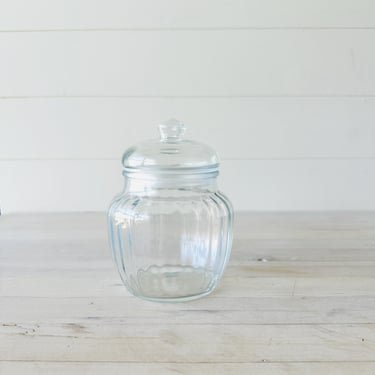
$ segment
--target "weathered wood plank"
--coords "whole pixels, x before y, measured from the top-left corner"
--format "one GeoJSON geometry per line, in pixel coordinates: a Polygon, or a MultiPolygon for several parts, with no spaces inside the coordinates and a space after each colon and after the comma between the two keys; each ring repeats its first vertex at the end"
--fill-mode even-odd
{"type": "MultiPolygon", "coordinates": [[[[296,279],[303,278],[310,278],[324,277],[328,279],[332,277],[359,278],[367,277],[368,278],[374,277],[375,261],[370,261],[342,262],[338,264],[333,262],[289,261],[278,261],[273,259],[261,258],[255,261],[241,260],[238,256],[231,259],[225,274],[225,278],[264,278],[291,277],[296,279]]],[[[59,262],[51,257],[47,257],[43,260],[41,255],[31,261],[20,259],[15,259],[9,260],[4,256],[0,258],[2,265],[2,269],[1,273],[3,278],[12,278],[16,277],[25,278],[45,276],[45,277],[64,278],[76,280],[82,277],[83,272],[86,278],[91,279],[98,278],[107,279],[112,277],[116,278],[115,265],[109,258],[107,253],[107,258],[93,257],[72,256],[71,254],[64,254],[59,262]]]]}
{"type": "MultiPolygon", "coordinates": [[[[313,262],[312,267],[317,263],[330,262],[337,265],[337,261],[360,264],[365,261],[375,262],[375,240],[307,240],[246,240],[235,238],[231,259],[231,265],[252,264],[256,262],[285,262],[294,263],[313,262]]],[[[87,239],[79,240],[45,240],[41,241],[35,240],[24,241],[16,238],[0,241],[0,259],[4,265],[22,267],[39,268],[42,261],[46,268],[69,268],[73,269],[80,268],[110,268],[110,255],[107,240],[103,238],[96,240],[87,239]],[[33,248],[33,259],[22,260],[22,256],[27,256],[29,247],[33,248]],[[17,251],[16,258],[10,255],[17,251]],[[59,257],[59,263],[56,262],[56,253],[59,257]]]]}
{"type": "Polygon", "coordinates": [[[153,368],[161,372],[242,374],[254,371],[263,374],[338,374],[373,373],[375,360],[375,253],[374,213],[347,213],[237,214],[235,231],[236,239],[232,259],[220,287],[210,297],[182,304],[154,304],[131,297],[117,277],[106,243],[105,214],[89,214],[12,215],[0,217],[0,371],[7,373],[28,373],[43,374],[54,369],[60,373],[77,371],[95,373],[127,371],[148,375],[153,368]]]}
{"type": "MultiPolygon", "coordinates": [[[[375,262],[375,240],[307,240],[246,240],[235,238],[231,259],[231,264],[238,265],[264,261],[269,262],[283,262],[298,263],[309,262],[318,263],[329,262],[336,264],[338,260],[342,262],[359,263],[366,261],[375,262]]],[[[41,260],[46,268],[79,268],[83,267],[88,269],[95,268],[111,268],[107,240],[103,238],[96,240],[87,239],[79,240],[45,240],[41,241],[35,240],[24,241],[17,238],[1,241],[0,258],[4,265],[8,264],[10,266],[15,263],[16,267],[28,266],[36,269],[41,266],[41,260]],[[28,254],[29,247],[33,247],[33,258],[23,262],[22,257],[28,254]],[[55,254],[59,254],[59,261],[57,265],[55,254]],[[17,251],[16,258],[10,255],[17,251]]]]}
{"type": "MultiPolygon", "coordinates": [[[[363,241],[370,240],[375,241],[375,211],[353,212],[248,212],[235,212],[234,231],[235,237],[252,240],[305,240],[307,246],[310,241],[321,240],[326,240],[326,246],[331,248],[330,241],[355,240],[360,248],[363,241]]],[[[106,214],[102,212],[92,212],[73,214],[68,212],[56,213],[30,213],[12,213],[0,216],[0,240],[10,239],[19,241],[36,239],[43,240],[49,239],[64,240],[70,240],[75,239],[80,241],[106,239],[106,214]],[[22,229],[22,239],[17,233],[22,229]]]]}
{"type": "MultiPolygon", "coordinates": [[[[215,292],[216,297],[250,297],[303,296],[375,296],[375,277],[327,277],[311,278],[301,277],[297,278],[289,277],[272,277],[262,278],[237,276],[239,277],[225,277],[215,292]]],[[[115,296],[122,296],[128,294],[117,275],[113,273],[111,277],[107,276],[100,279],[93,277],[79,277],[68,279],[62,276],[58,277],[48,275],[25,277],[19,276],[11,278],[3,278],[0,287],[0,294],[4,296],[23,296],[52,297],[57,295],[63,297],[81,297],[88,296],[92,297],[115,296]]]]}
{"type": "Polygon", "coordinates": [[[31,297],[1,297],[2,305],[0,312],[0,324],[9,325],[34,326],[42,322],[46,324],[65,324],[72,322],[84,326],[91,323],[116,325],[133,324],[158,325],[213,324],[221,325],[236,324],[331,324],[338,323],[342,324],[367,323],[375,322],[375,296],[350,297],[346,296],[332,297],[275,297],[271,298],[253,297],[236,298],[232,297],[222,298],[214,295],[204,300],[189,302],[182,305],[168,304],[152,304],[129,296],[113,297],[87,297],[67,298],[49,297],[45,298],[31,297]]]}
{"type": "Polygon", "coordinates": [[[353,325],[231,325],[220,326],[214,325],[180,325],[176,326],[162,325],[126,325],[98,324],[87,325],[83,328],[73,323],[66,326],[46,326],[42,322],[35,328],[12,326],[0,327],[1,331],[0,336],[7,344],[0,353],[0,360],[32,360],[37,357],[41,361],[78,361],[82,358],[98,361],[143,362],[225,362],[302,361],[371,361],[375,360],[375,324],[353,325]],[[310,348],[302,351],[301,348],[310,348]]]}
{"type": "Polygon", "coordinates": [[[21,375],[49,375],[53,373],[59,374],[80,375],[105,375],[109,374],[114,375],[132,374],[141,375],[153,375],[157,374],[170,375],[180,374],[189,375],[205,374],[206,375],[242,375],[246,374],[269,375],[318,375],[322,374],[337,375],[350,375],[354,374],[369,375],[373,375],[375,371],[375,362],[346,362],[348,361],[311,363],[312,362],[298,363],[222,363],[218,364],[204,363],[195,364],[191,363],[118,363],[88,362],[84,363],[80,362],[44,362],[40,361],[36,362],[22,362],[0,361],[0,369],[4,374],[21,375]]]}

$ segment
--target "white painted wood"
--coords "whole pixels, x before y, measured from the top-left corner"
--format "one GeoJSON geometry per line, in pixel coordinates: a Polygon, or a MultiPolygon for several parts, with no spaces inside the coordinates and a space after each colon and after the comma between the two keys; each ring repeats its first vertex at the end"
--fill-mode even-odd
{"type": "MultiPolygon", "coordinates": [[[[371,276],[371,262],[375,262],[374,216],[372,212],[330,213],[311,212],[307,213],[259,213],[251,215],[236,211],[234,233],[234,247],[230,264],[246,268],[242,260],[246,260],[257,275],[274,275],[276,262],[287,269],[297,261],[300,272],[296,275],[307,276],[301,271],[308,272],[306,261],[311,263],[311,272],[318,272],[315,265],[319,265],[319,275],[350,276],[344,272],[352,269],[355,276],[371,276]],[[337,263],[338,258],[345,263],[341,268],[337,263]],[[356,267],[346,266],[347,262],[355,263],[356,267]],[[361,241],[357,241],[360,233],[361,241]],[[268,272],[266,267],[272,267],[268,272]],[[324,229],[329,226],[329,230],[324,229]]],[[[45,214],[23,214],[21,221],[18,214],[6,214],[1,217],[1,240],[0,263],[12,271],[6,276],[13,276],[16,270],[26,276],[41,272],[63,273],[67,271],[74,273],[83,270],[90,272],[102,270],[112,270],[112,262],[107,258],[108,244],[105,231],[106,223],[106,213],[84,213],[84,218],[66,213],[48,214],[48,223],[60,229],[56,231],[41,231],[37,229],[45,226],[45,214]],[[45,251],[52,247],[67,262],[60,262],[57,268],[54,254],[45,251]],[[12,258],[15,246],[21,259],[12,258]],[[23,232],[22,238],[15,234],[14,227],[23,232]],[[31,245],[34,249],[32,258],[27,257],[31,245]],[[83,239],[81,233],[88,233],[83,239]],[[71,262],[74,255],[80,255],[71,262]]],[[[237,267],[236,272],[240,272],[237,267]]]]}
{"type": "Polygon", "coordinates": [[[202,96],[317,95],[375,95],[375,46],[374,42],[375,30],[291,30],[275,31],[271,30],[191,31],[124,31],[112,32],[0,33],[0,55],[8,57],[0,60],[0,96],[202,96]]]}
{"type": "MultiPolygon", "coordinates": [[[[272,241],[276,239],[280,241],[308,240],[308,246],[324,239],[326,248],[334,248],[338,244],[342,245],[347,241],[357,240],[356,248],[364,248],[367,241],[374,240],[374,233],[375,215],[373,211],[339,212],[332,211],[314,212],[240,212],[236,211],[234,231],[236,238],[240,239],[272,241]],[[357,242],[359,233],[362,241],[357,242]]],[[[14,234],[15,229],[22,230],[24,239],[31,240],[70,240],[82,241],[82,233],[87,231],[90,235],[85,241],[91,240],[100,241],[103,237],[103,227],[106,223],[106,212],[89,212],[79,215],[74,215],[62,212],[45,214],[32,212],[20,215],[13,213],[1,216],[2,240],[8,239],[17,240],[18,236],[14,234]],[[58,227],[58,231],[48,232],[41,232],[37,230],[45,224],[46,220],[53,226],[58,227]],[[86,226],[86,221],[90,221],[90,227],[86,226]]],[[[279,246],[275,242],[274,246],[279,246]]]]}
{"type": "MultiPolygon", "coordinates": [[[[70,321],[83,326],[94,323],[102,324],[160,324],[169,326],[191,324],[206,324],[227,325],[236,322],[236,324],[276,324],[280,325],[303,324],[366,324],[375,320],[375,297],[363,296],[323,296],[319,297],[297,296],[278,296],[270,298],[258,297],[244,297],[240,298],[211,296],[209,300],[184,305],[181,313],[179,305],[173,306],[167,308],[162,305],[150,305],[127,295],[120,297],[69,297],[65,298],[60,296],[50,297],[2,297],[2,309],[0,315],[1,321],[11,326],[16,324],[31,330],[36,328],[36,322],[41,321],[48,325],[63,325],[70,321]]],[[[295,264],[294,273],[298,273],[298,268],[295,264]]],[[[228,272],[234,269],[230,265],[228,272]]],[[[356,268],[355,263],[349,266],[356,268]]]]}
{"type": "MultiPolygon", "coordinates": [[[[343,209],[352,210],[359,209],[368,210],[375,209],[375,175],[375,161],[371,159],[365,160],[227,160],[222,162],[221,175],[219,179],[220,187],[232,200],[236,209],[241,210],[249,209],[258,210],[287,210],[292,208],[296,210],[343,209]]],[[[1,207],[3,212],[22,211],[86,211],[105,210],[113,196],[122,189],[123,183],[120,161],[106,160],[43,160],[38,161],[0,161],[0,189],[1,207]]]]}
{"type": "MultiPolygon", "coordinates": [[[[0,207],[2,211],[102,210],[121,182],[115,163],[129,144],[154,135],[154,123],[173,116],[183,119],[190,127],[189,136],[215,146],[225,161],[221,188],[234,198],[236,208],[261,210],[340,209],[371,209],[375,206],[372,192],[375,182],[373,171],[374,143],[375,48],[373,43],[375,30],[374,2],[370,0],[297,1],[197,0],[73,0],[2,0],[0,15],[0,207]],[[57,171],[55,162],[46,159],[62,159],[57,171]],[[26,164],[7,164],[16,158],[26,164]],[[82,173],[84,163],[80,159],[91,161],[82,173]]],[[[290,259],[289,250],[285,247],[278,253],[278,259],[290,259]]],[[[317,252],[325,259],[333,259],[336,248],[329,252],[317,252]]],[[[345,244],[347,260],[353,256],[345,244]]],[[[369,250],[359,249],[364,254],[369,250]]]]}
{"type": "Polygon", "coordinates": [[[184,119],[187,127],[186,137],[199,140],[214,147],[224,159],[358,158],[375,157],[375,98],[206,98],[182,98],[178,99],[158,98],[50,98],[46,99],[12,99],[0,100],[0,139],[4,139],[0,149],[0,159],[119,159],[126,148],[145,139],[158,138],[157,123],[173,116],[184,119]]]}
{"type": "MultiPolygon", "coordinates": [[[[259,298],[302,296],[315,297],[338,297],[342,296],[363,297],[374,296],[375,282],[374,277],[324,277],[317,279],[304,278],[286,279],[281,277],[253,278],[250,274],[248,278],[234,277],[227,277],[214,295],[218,297],[259,298]]],[[[126,293],[122,284],[119,284],[116,275],[108,272],[103,275],[99,273],[100,278],[94,282],[95,276],[83,278],[76,274],[69,279],[56,275],[50,275],[22,277],[23,276],[4,278],[0,286],[0,294],[6,297],[28,297],[32,296],[50,298],[57,294],[65,298],[74,298],[87,296],[92,297],[103,297],[107,295],[120,298],[126,293]],[[24,285],[28,286],[26,291],[24,285]]],[[[72,276],[69,272],[66,276],[72,276]]]]}
{"type": "Polygon", "coordinates": [[[306,0],[285,0],[281,2],[277,0],[250,1],[244,0],[202,0],[160,0],[156,2],[151,0],[56,0],[52,2],[47,0],[36,0],[32,2],[25,0],[3,0],[0,16],[0,30],[29,30],[119,28],[195,28],[272,27],[374,27],[374,3],[370,0],[332,0],[328,3],[323,0],[310,1],[306,0]]]}
{"type": "MultiPolygon", "coordinates": [[[[247,260],[250,264],[243,265],[244,252],[239,250],[235,242],[235,253],[233,254],[231,263],[232,267],[226,274],[226,278],[251,277],[266,278],[273,277],[277,278],[282,276],[286,273],[292,273],[296,279],[302,279],[314,275],[326,278],[372,278],[375,263],[370,256],[367,262],[355,261],[348,261],[343,265],[337,265],[329,261],[298,261],[298,271],[295,270],[295,261],[280,261],[276,264],[275,261],[247,260]]],[[[3,277],[15,278],[16,276],[29,278],[36,277],[42,272],[49,277],[51,276],[60,278],[64,276],[74,279],[79,277],[80,272],[84,271],[89,276],[95,277],[95,275],[105,278],[108,277],[113,267],[112,262],[104,261],[98,257],[94,259],[90,256],[90,264],[88,267],[85,259],[78,260],[73,263],[69,262],[72,252],[64,251],[64,258],[67,262],[62,264],[57,268],[53,267],[54,263],[52,258],[48,257],[43,262],[43,267],[38,266],[37,262],[42,263],[42,256],[37,251],[36,258],[33,262],[16,261],[17,263],[8,261],[11,250],[3,251],[3,253],[0,258],[4,265],[12,269],[12,273],[3,271],[3,277]]],[[[4,240],[4,247],[8,243],[4,240]]],[[[8,244],[8,249],[12,248],[8,244]]],[[[17,252],[21,255],[21,250],[17,252]]]]}
{"type": "Polygon", "coordinates": [[[0,371],[5,373],[47,374],[52,372],[65,373],[128,373],[150,374],[155,372],[172,373],[242,374],[252,372],[263,374],[358,374],[372,374],[374,370],[375,314],[375,262],[370,252],[358,259],[358,249],[375,250],[374,213],[318,213],[258,214],[240,213],[235,224],[235,237],[247,240],[247,249],[257,247],[260,240],[267,244],[272,256],[266,261],[251,261],[235,242],[232,257],[221,285],[214,294],[201,300],[178,304],[155,304],[131,297],[120,282],[105,245],[105,213],[69,214],[13,214],[0,217],[0,371]],[[279,250],[286,243],[293,244],[297,239],[302,246],[291,251],[303,258],[308,258],[312,248],[323,239],[328,250],[348,241],[354,247],[344,249],[351,253],[352,261],[348,261],[346,253],[337,252],[335,258],[327,261],[276,261],[279,250]]]}
{"type": "MultiPolygon", "coordinates": [[[[373,297],[375,284],[373,277],[323,277],[319,280],[306,277],[302,277],[287,280],[280,277],[256,278],[254,274],[248,273],[249,277],[226,277],[219,289],[213,295],[220,298],[242,298],[307,297],[331,297],[350,296],[354,299],[358,297],[368,298],[373,297]]],[[[85,278],[79,278],[76,272],[73,276],[67,272],[66,277],[62,277],[61,273],[55,276],[47,274],[42,277],[33,275],[25,277],[21,276],[4,278],[0,290],[4,297],[28,297],[33,296],[42,298],[53,298],[56,294],[64,298],[80,298],[86,296],[93,298],[108,296],[120,298],[126,294],[122,284],[117,284],[117,277],[113,274],[98,272],[97,276],[88,274],[85,278]],[[88,276],[98,277],[99,281],[95,282],[88,276]],[[24,285],[29,285],[26,292],[24,285]]]]}
{"type": "Polygon", "coordinates": [[[318,361],[346,361],[350,352],[350,361],[371,361],[374,357],[375,345],[374,341],[375,331],[373,324],[355,325],[238,325],[217,326],[213,325],[178,325],[172,327],[161,325],[118,325],[94,324],[83,327],[72,324],[61,327],[57,325],[49,327],[40,322],[34,331],[28,327],[10,326],[1,327],[1,340],[5,335],[8,346],[0,352],[0,360],[32,360],[37,357],[40,361],[78,361],[82,359],[99,361],[138,362],[146,363],[153,362],[190,362],[227,363],[273,361],[279,362],[318,361]],[[301,342],[311,350],[301,349],[301,342]]]}

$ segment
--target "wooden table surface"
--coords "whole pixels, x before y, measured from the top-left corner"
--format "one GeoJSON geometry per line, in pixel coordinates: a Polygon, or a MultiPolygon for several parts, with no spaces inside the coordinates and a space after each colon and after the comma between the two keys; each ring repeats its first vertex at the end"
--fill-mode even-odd
{"type": "Polygon", "coordinates": [[[227,271],[218,289],[210,296],[196,301],[176,304],[162,304],[143,301],[129,295],[119,279],[107,246],[105,213],[85,213],[81,214],[13,214],[0,217],[0,374],[148,374],[259,374],[263,375],[306,374],[375,374],[375,213],[240,213],[236,214],[234,247],[227,271]]]}

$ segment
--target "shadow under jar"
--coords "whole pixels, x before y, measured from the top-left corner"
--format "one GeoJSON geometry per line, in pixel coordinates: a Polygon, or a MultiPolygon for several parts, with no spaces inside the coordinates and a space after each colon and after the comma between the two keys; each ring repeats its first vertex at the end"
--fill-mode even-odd
{"type": "Polygon", "coordinates": [[[232,222],[233,212],[231,204],[227,197],[218,191],[216,179],[218,175],[219,165],[218,155],[208,146],[183,138],[185,128],[183,124],[175,120],[171,120],[159,126],[160,140],[147,141],[128,149],[123,156],[123,174],[125,178],[125,188],[112,202],[108,213],[109,235],[114,259],[123,282],[130,292],[136,296],[149,300],[171,302],[192,300],[208,294],[213,291],[222,276],[230,255],[232,240],[232,222]]]}

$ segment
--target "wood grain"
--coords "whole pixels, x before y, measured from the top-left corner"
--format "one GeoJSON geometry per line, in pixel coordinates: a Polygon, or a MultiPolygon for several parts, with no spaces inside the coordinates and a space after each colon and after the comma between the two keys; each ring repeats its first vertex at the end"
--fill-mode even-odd
{"type": "Polygon", "coordinates": [[[0,370],[5,373],[17,375],[26,373],[29,374],[48,375],[52,373],[75,375],[105,375],[109,373],[116,375],[121,375],[125,373],[141,375],[150,375],[159,374],[174,375],[177,373],[188,375],[194,375],[202,373],[209,375],[243,375],[247,374],[268,375],[316,375],[324,373],[328,373],[331,375],[346,375],[360,373],[363,375],[373,375],[375,368],[375,362],[347,362],[343,361],[337,362],[313,363],[315,362],[295,363],[268,363],[264,362],[260,363],[223,363],[217,364],[201,363],[197,364],[191,363],[153,363],[149,364],[145,363],[134,363],[88,362],[84,363],[80,362],[45,362],[39,361],[9,362],[0,362],[0,370]]]}
{"type": "Polygon", "coordinates": [[[146,302],[129,295],[119,280],[111,260],[106,243],[105,217],[103,213],[79,214],[15,214],[0,216],[0,371],[5,374],[90,373],[96,374],[128,372],[139,374],[166,373],[246,374],[252,372],[263,374],[357,374],[372,374],[375,369],[375,230],[375,214],[371,212],[336,213],[332,212],[309,213],[239,213],[236,218],[235,241],[232,257],[222,283],[215,293],[205,299],[179,304],[161,304],[146,302]],[[330,257],[322,255],[334,250],[330,257]],[[278,256],[284,250],[284,259],[278,256]],[[253,258],[258,252],[260,259],[253,258]]]}
{"type": "Polygon", "coordinates": [[[57,325],[50,327],[39,323],[39,327],[29,326],[2,327],[1,336],[7,344],[0,354],[0,360],[32,360],[36,357],[43,361],[78,361],[82,358],[100,361],[139,362],[204,362],[215,363],[226,362],[230,363],[272,361],[282,362],[305,361],[346,361],[349,353],[351,361],[368,361],[374,359],[375,345],[375,324],[329,325],[227,325],[219,327],[215,325],[178,325],[174,326],[154,325],[108,325],[99,323],[82,327],[73,324],[61,327],[57,325]],[[311,350],[301,350],[301,345],[311,348],[311,350]]]}
{"type": "Polygon", "coordinates": [[[227,297],[212,295],[209,300],[183,306],[172,306],[167,308],[162,305],[150,305],[141,301],[136,301],[124,292],[120,298],[116,296],[92,297],[62,297],[61,295],[49,297],[2,297],[3,304],[0,319],[11,327],[18,325],[35,328],[38,321],[42,321],[47,325],[65,326],[71,321],[83,326],[98,323],[117,325],[130,324],[159,324],[172,326],[189,324],[194,325],[206,324],[215,325],[247,324],[258,325],[310,325],[317,324],[322,325],[342,324],[346,325],[359,324],[368,324],[374,320],[375,314],[375,296],[337,296],[333,297],[283,296],[276,296],[271,298],[257,297],[227,297]]]}

